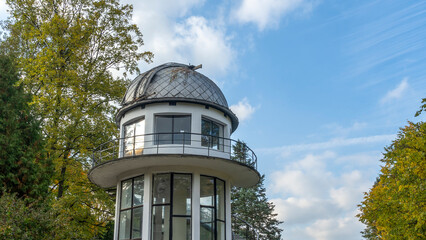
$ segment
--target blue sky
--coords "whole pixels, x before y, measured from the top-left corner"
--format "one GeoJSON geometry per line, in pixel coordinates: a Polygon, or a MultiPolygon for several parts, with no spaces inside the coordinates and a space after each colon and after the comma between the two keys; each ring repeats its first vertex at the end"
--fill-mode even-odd
{"type": "MultiPolygon", "coordinates": [[[[379,171],[380,160],[383,148],[391,143],[399,129],[409,121],[425,120],[424,116],[414,119],[414,114],[419,108],[421,99],[426,97],[426,1],[310,0],[243,0],[233,1],[171,0],[143,1],[129,0],[134,6],[134,22],[138,24],[144,35],[145,49],[155,53],[154,64],[140,63],[142,71],[163,63],[172,61],[204,65],[200,71],[210,77],[221,87],[231,106],[242,122],[232,138],[244,140],[257,152],[259,171],[266,175],[266,186],[269,199],[273,201],[280,219],[285,221],[283,234],[285,240],[359,240],[363,227],[354,216],[365,192],[370,188],[379,171]]],[[[4,0],[0,0],[0,18],[6,18],[4,0]]]]}

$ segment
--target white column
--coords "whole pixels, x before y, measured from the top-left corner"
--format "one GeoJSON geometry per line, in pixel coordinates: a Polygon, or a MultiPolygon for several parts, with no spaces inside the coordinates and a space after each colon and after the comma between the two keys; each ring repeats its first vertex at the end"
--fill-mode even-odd
{"type": "Polygon", "coordinates": [[[198,173],[194,173],[193,175],[192,198],[192,239],[195,240],[200,240],[200,174],[198,173]]]}
{"type": "Polygon", "coordinates": [[[232,227],[231,222],[232,218],[231,213],[231,186],[230,181],[226,181],[226,220],[226,238],[227,240],[231,240],[232,238],[232,227]]]}
{"type": "Polygon", "coordinates": [[[144,176],[144,203],[143,210],[142,239],[146,240],[150,239],[151,223],[151,204],[152,200],[151,189],[152,174],[147,172],[144,176]]]}
{"type": "Polygon", "coordinates": [[[116,240],[118,239],[119,219],[120,221],[119,216],[120,202],[121,190],[121,184],[120,180],[117,184],[116,197],[115,214],[114,232],[114,240],[116,240]]]}

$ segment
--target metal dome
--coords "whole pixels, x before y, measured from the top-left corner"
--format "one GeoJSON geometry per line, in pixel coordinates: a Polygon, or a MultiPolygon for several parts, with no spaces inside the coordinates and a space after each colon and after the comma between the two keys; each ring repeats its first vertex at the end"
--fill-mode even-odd
{"type": "Polygon", "coordinates": [[[234,113],[229,109],[227,101],[222,92],[214,82],[204,75],[196,71],[194,66],[175,63],[166,63],[141,74],[132,81],[127,90],[121,103],[123,107],[119,111],[116,117],[117,123],[123,113],[137,106],[159,102],[187,102],[201,104],[218,109],[226,114],[231,118],[232,124],[232,132],[238,127],[238,120],[234,113]]]}

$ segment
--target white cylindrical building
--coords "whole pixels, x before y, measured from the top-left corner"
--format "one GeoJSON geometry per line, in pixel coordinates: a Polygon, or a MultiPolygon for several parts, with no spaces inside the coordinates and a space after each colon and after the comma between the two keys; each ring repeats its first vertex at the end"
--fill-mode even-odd
{"type": "Polygon", "coordinates": [[[114,239],[175,240],[191,239],[196,240],[232,240],[230,194],[231,186],[253,186],[261,179],[258,172],[256,155],[245,144],[233,141],[230,137],[238,125],[238,119],[230,109],[223,94],[213,81],[194,70],[194,66],[172,63],[167,63],[154,68],[138,76],[130,83],[122,102],[122,107],[116,115],[116,120],[120,130],[120,139],[113,140],[102,145],[94,151],[93,157],[94,163],[89,173],[89,179],[99,186],[107,189],[116,188],[117,195],[114,239]],[[233,149],[238,149],[236,154],[233,149]]]}

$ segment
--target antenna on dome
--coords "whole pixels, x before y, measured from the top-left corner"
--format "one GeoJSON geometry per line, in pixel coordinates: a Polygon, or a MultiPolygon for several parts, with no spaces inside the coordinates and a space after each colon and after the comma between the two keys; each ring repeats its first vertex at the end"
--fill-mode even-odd
{"type": "Polygon", "coordinates": [[[196,66],[190,65],[189,67],[190,69],[195,71],[196,70],[202,68],[202,64],[196,66]]]}

